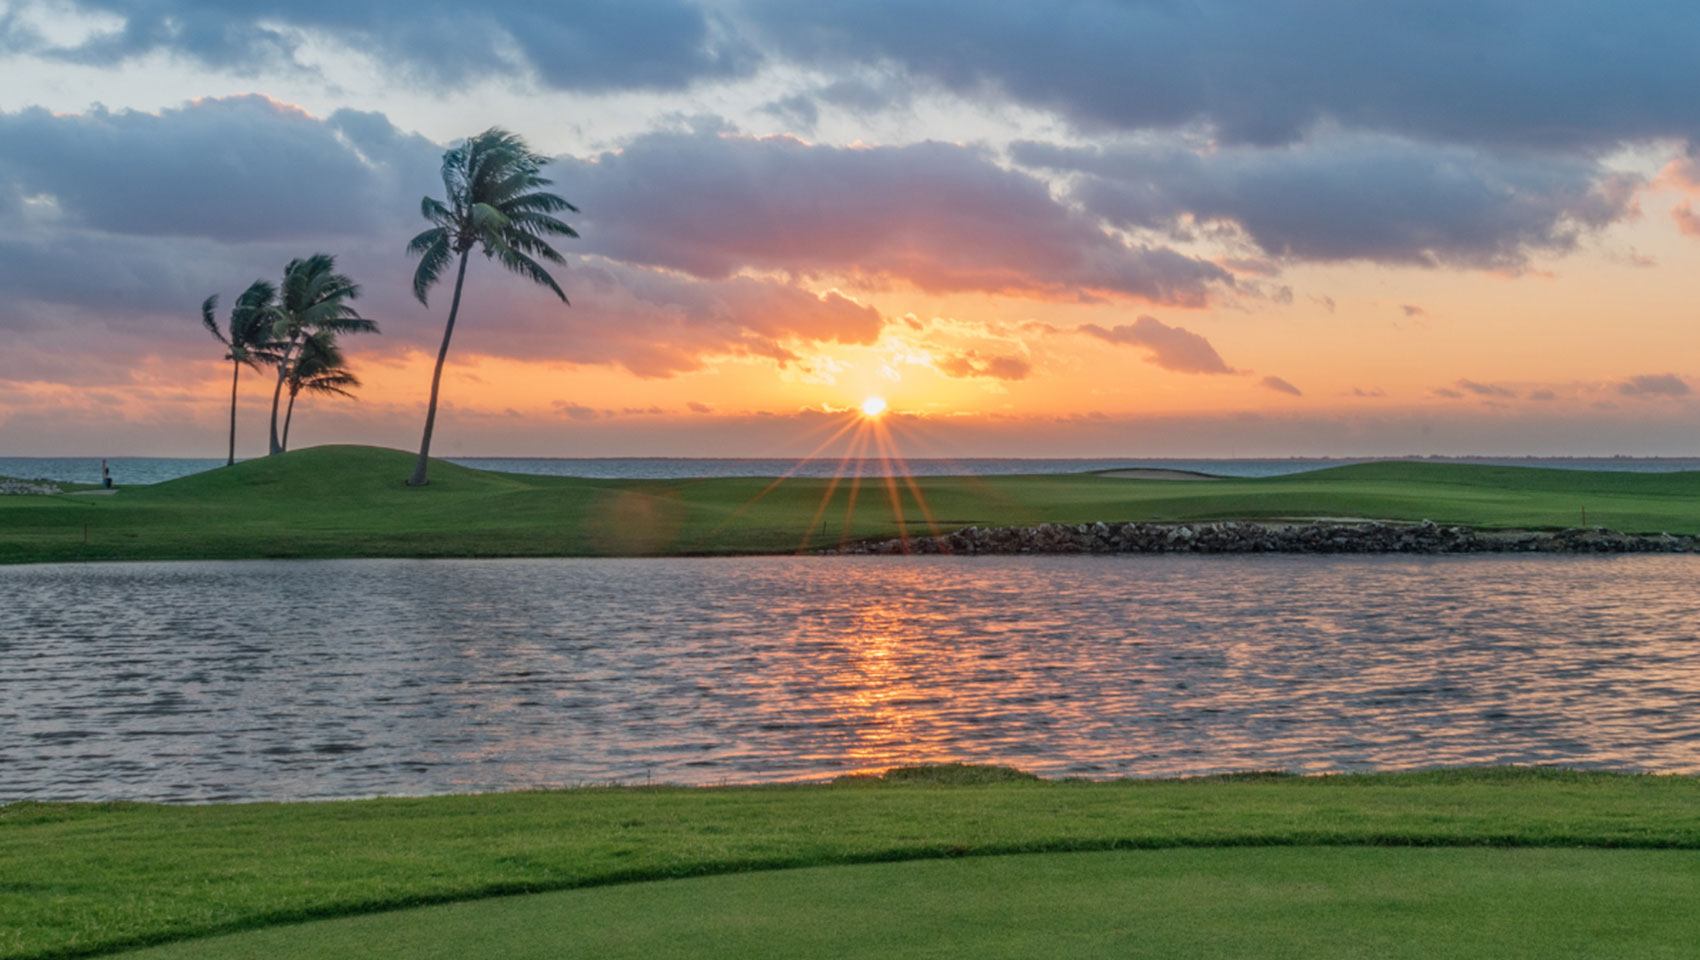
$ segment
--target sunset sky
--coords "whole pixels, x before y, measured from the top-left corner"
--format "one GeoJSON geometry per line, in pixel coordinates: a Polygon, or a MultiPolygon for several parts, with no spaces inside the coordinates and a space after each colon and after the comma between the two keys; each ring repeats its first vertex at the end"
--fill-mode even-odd
{"type": "MultiPolygon", "coordinates": [[[[223,456],[230,368],[197,319],[200,300],[278,276],[289,258],[327,251],[365,288],[359,306],[384,334],[345,342],[364,387],[356,400],[306,399],[292,440],[415,446],[449,290],[417,304],[405,249],[449,143],[497,124],[551,154],[555,191],[581,208],[560,280],[572,306],[476,257],[448,371],[434,452],[451,456],[801,456],[869,395],[883,397],[911,456],[1247,457],[1430,454],[1700,455],[1700,98],[1692,89],[1700,5],[1670,2],[998,2],[588,0],[574,4],[172,0],[0,1],[0,455],[223,456]]],[[[245,373],[238,455],[264,453],[267,377],[245,373]]]]}

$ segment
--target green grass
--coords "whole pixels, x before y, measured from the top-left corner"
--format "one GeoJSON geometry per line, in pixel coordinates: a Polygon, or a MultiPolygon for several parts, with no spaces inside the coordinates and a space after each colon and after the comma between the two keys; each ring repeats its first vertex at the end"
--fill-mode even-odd
{"type": "Polygon", "coordinates": [[[567,791],[319,803],[188,806],[20,803],[0,808],[0,958],[65,957],[283,923],[522,893],[769,869],[1016,853],[1271,846],[1536,847],[1700,850],[1700,778],[1496,769],[1318,778],[1271,775],[1140,782],[1048,782],[957,768],[827,785],[717,788],[590,788],[567,791]]]}
{"type": "Polygon", "coordinates": [[[1596,523],[1631,532],[1700,533],[1700,473],[1643,474],[1394,462],[1348,466],[1277,478],[1188,482],[1119,479],[1089,474],[1003,477],[929,477],[916,480],[925,512],[907,486],[897,484],[897,510],[883,482],[864,482],[851,510],[847,483],[827,495],[827,480],[722,479],[665,481],[597,480],[497,474],[438,462],[427,488],[404,487],[412,455],[380,448],[335,446],[308,449],[105,496],[0,497],[0,562],[268,557],[590,556],[785,552],[863,538],[896,536],[900,518],[909,531],[1046,522],[1260,520],[1348,516],[1504,528],[1555,528],[1596,523]]]}
{"type": "Polygon", "coordinates": [[[616,958],[694,957],[986,958],[1473,958],[1678,957],[1700,942],[1700,851],[1462,850],[1297,847],[1055,854],[823,868],[631,885],[488,900],[275,928],[158,948],[133,954],[136,960],[257,960],[361,957],[370,960],[461,960],[468,957],[550,960],[564,956],[616,958]]]}

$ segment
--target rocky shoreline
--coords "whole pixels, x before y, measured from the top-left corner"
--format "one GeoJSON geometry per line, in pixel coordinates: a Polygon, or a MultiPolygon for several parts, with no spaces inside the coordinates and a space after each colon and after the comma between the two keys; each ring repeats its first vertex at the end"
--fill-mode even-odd
{"type": "Polygon", "coordinates": [[[1526,553],[1599,554],[1634,553],[1691,553],[1700,551],[1700,539],[1690,535],[1628,534],[1602,527],[1548,531],[1497,531],[1441,525],[1426,520],[1415,524],[1376,522],[1325,522],[1274,524],[1229,521],[1210,523],[1041,524],[1033,527],[967,528],[945,534],[852,543],[822,553],[880,555],[903,554],[964,554],[968,555],[1162,553],[1221,554],[1274,553],[1299,554],[1419,554],[1526,553]]]}

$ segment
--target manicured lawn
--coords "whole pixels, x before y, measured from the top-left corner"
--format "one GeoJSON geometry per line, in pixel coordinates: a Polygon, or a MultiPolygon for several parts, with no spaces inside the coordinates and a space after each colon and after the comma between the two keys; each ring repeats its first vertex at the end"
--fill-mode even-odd
{"type": "Polygon", "coordinates": [[[286,926],[166,946],[127,955],[139,960],[280,960],[288,958],[419,960],[691,957],[696,958],[837,957],[850,958],[1274,958],[1615,958],[1684,956],[1700,939],[1700,851],[1411,849],[1287,847],[1045,854],[819,868],[647,883],[487,900],[286,926]]]}
{"type": "MultiPolygon", "coordinates": [[[[549,792],[315,803],[188,806],[19,803],[0,809],[0,957],[64,957],[288,922],[511,894],[768,869],[1015,853],[1276,846],[1511,847],[1700,850],[1700,779],[1513,769],[1489,769],[1321,778],[1259,777],[1096,783],[999,779],[979,770],[933,770],[889,780],[828,785],[712,788],[595,788],[549,792]]],[[[1347,883],[1353,874],[1349,858],[1338,869],[1318,866],[1317,884],[1347,883]]]]}
{"type": "Polygon", "coordinates": [[[1395,462],[1347,466],[1286,477],[1198,482],[1120,479],[1087,474],[1010,477],[929,477],[907,484],[865,481],[850,508],[850,486],[819,479],[730,479],[670,481],[592,480],[496,474],[439,462],[426,489],[404,487],[412,455],[380,448],[341,446],[308,449],[106,496],[0,497],[0,562],[261,557],[452,556],[567,556],[786,552],[899,533],[899,518],[909,531],[1059,522],[1365,517],[1501,528],[1559,528],[1587,523],[1633,532],[1700,533],[1700,473],[1638,474],[1395,462]]]}

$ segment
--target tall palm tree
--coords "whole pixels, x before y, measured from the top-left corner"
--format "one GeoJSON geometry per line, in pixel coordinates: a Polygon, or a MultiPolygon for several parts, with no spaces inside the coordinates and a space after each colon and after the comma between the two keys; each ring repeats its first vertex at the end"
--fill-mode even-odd
{"type": "Polygon", "coordinates": [[[311,393],[332,394],[353,398],[350,389],[361,386],[359,379],[346,368],[346,362],[332,332],[316,332],[304,336],[300,349],[285,378],[288,400],[283,426],[280,447],[286,451],[293,411],[297,396],[303,391],[311,393]]]}
{"type": "Polygon", "coordinates": [[[421,256],[413,280],[413,294],[426,305],[428,292],[454,258],[458,256],[458,273],[444,334],[435,365],[420,452],[408,485],[419,486],[427,483],[427,469],[442,372],[460,306],[469,255],[475,246],[510,270],[552,290],[565,304],[568,297],[535,257],[560,265],[565,261],[544,238],[551,235],[578,237],[575,230],[552,215],[563,210],[578,212],[577,208],[562,198],[539,189],[553,183],[539,173],[549,158],[532,152],[522,138],[499,128],[490,128],[444,153],[441,172],[447,202],[424,197],[420,213],[435,226],[417,235],[408,245],[409,254],[421,256]]]}
{"type": "Polygon", "coordinates": [[[347,302],[358,298],[361,289],[346,276],[334,272],[334,256],[318,253],[306,258],[293,260],[287,265],[273,313],[272,339],[281,345],[271,415],[270,453],[275,455],[284,451],[279,436],[277,418],[281,395],[290,369],[300,354],[303,342],[314,334],[378,333],[378,324],[362,316],[347,302]]]}
{"type": "Polygon", "coordinates": [[[216,294],[206,298],[201,307],[202,323],[226,349],[225,359],[233,361],[233,369],[227,466],[233,465],[236,430],[236,414],[239,374],[244,365],[259,371],[262,364],[278,362],[278,345],[272,341],[274,286],[262,280],[257,280],[238,296],[230,314],[227,332],[221,331],[214,317],[218,298],[216,294]]]}

